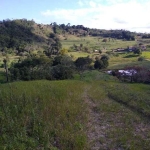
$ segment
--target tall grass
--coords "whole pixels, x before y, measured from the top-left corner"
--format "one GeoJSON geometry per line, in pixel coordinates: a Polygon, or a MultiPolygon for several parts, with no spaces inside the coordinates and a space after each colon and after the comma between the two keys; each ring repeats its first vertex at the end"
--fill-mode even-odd
{"type": "Polygon", "coordinates": [[[149,94],[150,87],[149,85],[137,84],[128,84],[110,81],[100,81],[96,81],[91,84],[91,89],[87,92],[92,101],[97,104],[94,110],[100,114],[99,123],[101,126],[100,134],[101,134],[100,138],[96,140],[100,141],[101,145],[100,149],[131,149],[146,150],[150,149],[150,128],[149,124],[150,106],[149,100],[150,92],[149,94]],[[138,112],[140,109],[140,113],[138,112]]]}
{"type": "MultiPolygon", "coordinates": [[[[88,108],[85,102],[85,98],[94,103],[94,107],[90,106],[92,113],[98,113],[99,118],[97,120],[100,127],[96,134],[101,134],[97,140],[101,143],[100,149],[136,149],[141,150],[146,149],[150,149],[150,128],[149,124],[150,106],[149,100],[150,92],[149,94],[150,87],[149,85],[124,83],[120,82],[115,78],[98,71],[93,71],[91,72],[87,71],[83,73],[83,78],[76,78],[75,80],[49,81],[44,80],[42,81],[18,82],[0,85],[0,141],[0,149],[39,149],[62,150],[87,150],[93,144],[88,141],[86,133],[89,114],[88,108]]],[[[96,130],[94,123],[92,128],[96,130]]]]}
{"type": "Polygon", "coordinates": [[[0,140],[0,149],[53,149],[70,150],[74,149],[77,150],[81,149],[85,149],[86,145],[86,137],[84,131],[84,125],[86,121],[85,109],[85,105],[82,100],[82,88],[86,85],[82,82],[78,81],[56,81],[52,82],[46,81],[36,81],[32,82],[18,82],[9,84],[1,85],[0,88],[0,127],[1,125],[0,132],[1,133],[0,140]]]}

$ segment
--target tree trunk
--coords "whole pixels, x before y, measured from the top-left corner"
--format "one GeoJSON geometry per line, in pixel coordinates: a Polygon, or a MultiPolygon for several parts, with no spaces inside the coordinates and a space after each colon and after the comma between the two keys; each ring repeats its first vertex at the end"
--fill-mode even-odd
{"type": "Polygon", "coordinates": [[[4,62],[4,66],[6,73],[6,80],[8,83],[8,71],[7,64],[7,60],[5,59],[2,61],[4,62]]]}

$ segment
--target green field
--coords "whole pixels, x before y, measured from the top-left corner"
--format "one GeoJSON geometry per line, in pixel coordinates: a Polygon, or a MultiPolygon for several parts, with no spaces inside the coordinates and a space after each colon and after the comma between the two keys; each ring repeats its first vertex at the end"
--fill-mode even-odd
{"type": "Polygon", "coordinates": [[[120,82],[115,78],[97,71],[88,72],[88,71],[83,74],[82,82],[76,75],[76,80],[50,81],[43,80],[39,81],[18,82],[0,85],[0,106],[0,127],[1,125],[0,149],[30,149],[71,150],[95,149],[97,146],[101,149],[136,149],[141,150],[150,148],[150,128],[149,121],[150,111],[149,94],[150,87],[149,85],[139,84],[128,84],[120,82]]]}
{"type": "MultiPolygon", "coordinates": [[[[69,52],[68,54],[69,56],[73,56],[73,59],[77,59],[79,57],[85,57],[90,56],[94,60],[96,56],[100,56],[101,55],[97,53],[93,53],[94,48],[95,49],[99,49],[102,50],[102,55],[106,54],[106,52],[110,52],[114,49],[121,48],[126,48],[129,46],[133,46],[137,44],[139,42],[135,41],[128,41],[116,40],[110,39],[110,42],[107,38],[108,41],[106,43],[101,41],[103,40],[103,39],[99,37],[89,37],[91,36],[86,37],[82,37],[68,36],[68,38],[67,40],[61,39],[62,45],[63,47],[68,48],[69,48],[74,45],[74,44],[78,46],[81,44],[83,44],[83,46],[89,47],[89,49],[90,53],[80,51],[74,52],[69,52]]],[[[109,60],[109,65],[108,69],[118,69],[123,68],[127,66],[141,66],[150,67],[149,58],[150,60],[150,51],[148,47],[147,51],[143,51],[141,56],[143,56],[146,60],[142,62],[139,62],[138,59],[140,56],[133,54],[133,52],[127,52],[119,53],[115,52],[112,54],[110,54],[108,55],[110,59],[109,60]]],[[[144,42],[146,40],[143,40],[143,44],[144,42]]]]}
{"type": "MultiPolygon", "coordinates": [[[[150,150],[150,91],[150,84],[134,83],[127,83],[119,81],[117,78],[109,75],[100,70],[87,70],[82,73],[82,78],[78,73],[74,74],[74,78],[71,80],[47,81],[49,80],[31,81],[19,81],[10,83],[6,83],[4,68],[1,66],[0,79],[0,150],[12,150],[16,149],[21,150],[31,149],[40,150],[92,150],[96,149],[105,150],[150,150]]],[[[75,61],[78,57],[91,57],[94,61],[96,56],[108,55],[109,59],[109,65],[107,69],[120,69],[129,66],[140,66],[150,68],[150,50],[144,51],[141,56],[146,60],[138,61],[139,55],[136,55],[131,52],[124,52],[122,53],[112,52],[112,49],[121,48],[125,48],[136,44],[136,41],[124,41],[118,40],[102,42],[102,38],[98,39],[98,37],[82,37],[68,36],[66,41],[62,36],[61,38],[62,46],[68,49],[75,44],[78,46],[82,44],[90,49],[89,53],[81,51],[69,51],[67,55],[71,56],[75,61]],[[102,54],[92,53],[95,48],[102,50],[102,54]]],[[[18,60],[19,57],[9,55],[9,65],[13,62],[18,60]]],[[[3,65],[4,55],[0,60],[0,65],[3,65]]]]}
{"type": "Polygon", "coordinates": [[[83,44],[83,46],[88,46],[92,48],[96,48],[94,47],[101,49],[106,48],[104,49],[110,50],[118,48],[127,48],[127,46],[131,46],[136,44],[136,41],[128,41],[116,40],[110,39],[110,42],[108,38],[108,41],[106,43],[101,41],[104,39],[100,37],[89,37],[91,36],[84,37],[77,37],[69,35],[67,39],[68,40],[64,40],[62,37],[61,42],[63,46],[63,47],[68,48],[69,48],[75,44],[79,46],[81,44],[83,44]]]}

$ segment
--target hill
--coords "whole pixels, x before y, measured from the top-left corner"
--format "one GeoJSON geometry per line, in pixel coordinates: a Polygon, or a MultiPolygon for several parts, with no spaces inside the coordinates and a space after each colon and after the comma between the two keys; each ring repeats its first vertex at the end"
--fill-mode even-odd
{"type": "Polygon", "coordinates": [[[64,36],[67,40],[67,35],[84,36],[93,36],[112,38],[128,40],[134,40],[137,34],[132,32],[121,30],[108,30],[92,29],[85,27],[81,25],[73,26],[63,24],[57,25],[57,23],[52,23],[49,25],[44,25],[35,23],[34,20],[19,19],[15,20],[11,20],[7,19],[0,22],[0,50],[4,52],[7,51],[10,53],[15,50],[20,51],[18,52],[25,50],[37,50],[44,49],[43,45],[44,46],[47,45],[47,40],[49,37],[49,33],[53,33],[64,36]]]}

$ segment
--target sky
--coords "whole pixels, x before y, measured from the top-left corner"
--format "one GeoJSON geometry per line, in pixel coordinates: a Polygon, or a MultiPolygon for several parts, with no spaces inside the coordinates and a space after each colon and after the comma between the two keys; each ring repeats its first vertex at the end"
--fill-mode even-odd
{"type": "Polygon", "coordinates": [[[150,21],[149,17],[150,11],[149,6],[150,8],[150,0],[0,0],[0,20],[11,19],[21,19],[25,18],[29,20],[33,19],[36,23],[49,24],[55,22],[58,24],[66,24],[70,23],[70,25],[83,25],[86,27],[101,29],[121,29],[138,32],[150,33],[150,21]]]}

